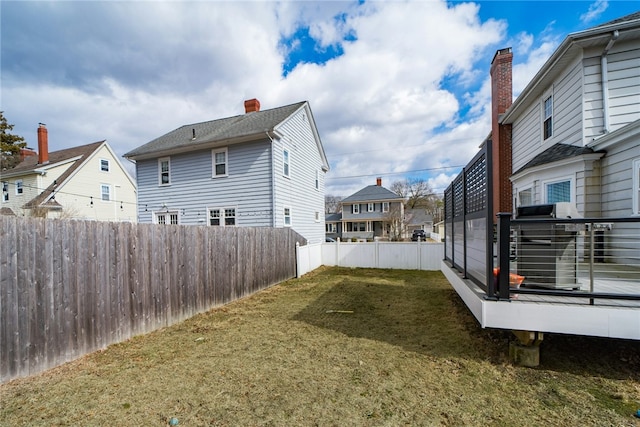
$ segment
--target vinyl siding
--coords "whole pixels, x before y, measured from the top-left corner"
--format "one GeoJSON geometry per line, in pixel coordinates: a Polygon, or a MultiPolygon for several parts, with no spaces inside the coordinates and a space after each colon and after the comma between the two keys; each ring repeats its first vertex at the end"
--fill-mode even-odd
{"type": "Polygon", "coordinates": [[[283,137],[274,141],[273,163],[275,190],[275,217],[274,226],[279,227],[284,227],[284,207],[291,208],[291,228],[307,239],[308,243],[317,243],[324,242],[325,236],[324,201],[324,173],[321,168],[323,164],[309,120],[309,110],[304,106],[276,128],[283,137]],[[288,149],[290,156],[290,173],[288,178],[283,175],[283,149],[288,149]],[[316,172],[318,170],[319,188],[315,187],[316,172]],[[319,215],[319,220],[314,219],[317,211],[319,215]]]}
{"type": "Polygon", "coordinates": [[[632,215],[633,163],[633,159],[640,157],[640,141],[627,141],[615,147],[608,147],[607,154],[602,160],[602,167],[603,171],[602,182],[602,212],[604,217],[622,217],[632,215]]]}
{"type": "Polygon", "coordinates": [[[165,210],[164,204],[169,211],[179,211],[179,224],[207,225],[208,208],[236,208],[236,226],[272,226],[272,207],[271,203],[272,187],[270,142],[265,135],[265,140],[261,141],[228,146],[227,177],[212,178],[213,166],[212,153],[211,149],[170,156],[171,183],[167,186],[159,186],[158,159],[138,161],[136,165],[139,192],[138,207],[140,222],[153,222],[153,212],[165,210]]]}
{"type": "Polygon", "coordinates": [[[6,202],[0,200],[0,207],[9,208],[18,216],[28,216],[30,211],[22,209],[23,205],[38,195],[41,190],[39,190],[40,186],[41,176],[33,173],[22,176],[5,178],[0,178],[0,181],[4,181],[8,182],[8,190],[9,200],[6,202]],[[22,185],[23,193],[19,195],[16,194],[16,181],[22,181],[22,185]]]}
{"type": "MultiPolygon", "coordinates": [[[[374,212],[367,212],[367,206],[368,202],[358,204],[360,205],[360,214],[353,214],[351,207],[354,203],[343,205],[342,218],[343,221],[365,221],[370,220],[381,221],[385,219],[389,216],[389,212],[382,212],[382,202],[374,202],[374,212]]],[[[400,208],[400,202],[390,202],[389,203],[389,210],[392,211],[400,208]]]]}

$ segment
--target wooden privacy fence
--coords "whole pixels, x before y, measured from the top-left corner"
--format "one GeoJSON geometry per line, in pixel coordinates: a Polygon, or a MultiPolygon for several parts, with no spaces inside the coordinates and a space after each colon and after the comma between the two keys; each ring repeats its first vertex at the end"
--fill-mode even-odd
{"type": "Polygon", "coordinates": [[[0,382],[29,375],[58,365],[111,344],[176,323],[193,315],[253,293],[296,275],[295,245],[305,240],[291,229],[188,226],[54,220],[0,216],[0,382]]]}

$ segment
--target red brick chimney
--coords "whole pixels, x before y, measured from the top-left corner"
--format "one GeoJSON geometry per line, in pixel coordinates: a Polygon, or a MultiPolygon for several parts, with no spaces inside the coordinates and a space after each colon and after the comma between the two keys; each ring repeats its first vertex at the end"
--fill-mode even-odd
{"type": "Polygon", "coordinates": [[[40,123],[37,131],[38,139],[38,164],[45,164],[49,162],[48,151],[48,131],[45,124],[40,123]]]}
{"type": "Polygon", "coordinates": [[[377,178],[376,179],[376,185],[378,186],[382,186],[382,179],[383,178],[379,177],[377,178]]]}
{"type": "Polygon", "coordinates": [[[259,100],[254,98],[255,99],[246,100],[244,101],[245,111],[247,113],[260,111],[260,104],[259,100]]]}
{"type": "Polygon", "coordinates": [[[37,156],[37,153],[33,150],[29,148],[21,148],[20,151],[20,161],[23,161],[26,157],[33,156],[37,156]]]}
{"type": "Polygon", "coordinates": [[[512,105],[512,62],[513,56],[511,48],[497,50],[492,61],[490,70],[492,95],[492,125],[491,138],[493,159],[493,221],[496,221],[495,214],[499,212],[512,212],[512,187],[509,178],[512,172],[512,157],[511,124],[503,125],[499,123],[500,116],[512,105]]]}

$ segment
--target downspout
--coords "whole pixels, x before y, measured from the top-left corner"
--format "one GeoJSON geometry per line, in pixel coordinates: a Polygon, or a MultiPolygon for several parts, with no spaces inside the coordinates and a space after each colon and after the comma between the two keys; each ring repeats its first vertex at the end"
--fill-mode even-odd
{"type": "Polygon", "coordinates": [[[277,219],[276,211],[275,198],[276,192],[275,188],[276,184],[275,177],[275,161],[274,152],[275,146],[273,138],[270,136],[268,131],[265,132],[271,143],[271,164],[272,186],[272,196],[271,200],[272,208],[272,227],[276,229],[276,217],[277,219]]]}
{"type": "Polygon", "coordinates": [[[612,34],[610,39],[601,56],[601,65],[602,87],[603,111],[603,134],[607,134],[609,131],[609,103],[608,98],[609,94],[608,89],[608,77],[607,56],[609,51],[613,46],[615,42],[619,36],[619,31],[615,30],[612,34]]]}

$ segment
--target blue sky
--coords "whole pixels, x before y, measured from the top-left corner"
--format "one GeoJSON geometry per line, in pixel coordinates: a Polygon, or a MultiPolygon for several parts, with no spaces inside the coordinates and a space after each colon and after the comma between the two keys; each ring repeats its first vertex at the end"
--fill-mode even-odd
{"type": "Polygon", "coordinates": [[[119,155],[185,124],[242,114],[244,99],[259,98],[263,109],[309,100],[332,170],[326,176],[326,194],[345,197],[382,176],[384,186],[406,177],[427,179],[439,193],[467,162],[490,131],[489,65],[497,48],[513,47],[514,96],[519,93],[567,35],[640,10],[637,1],[511,1],[449,2],[430,0],[424,1],[328,1],[240,2],[204,1],[181,2],[105,1],[2,1],[0,5],[1,69],[0,106],[15,132],[25,137],[31,146],[36,146],[36,129],[39,122],[47,123],[51,151],[106,139],[119,155]]]}

